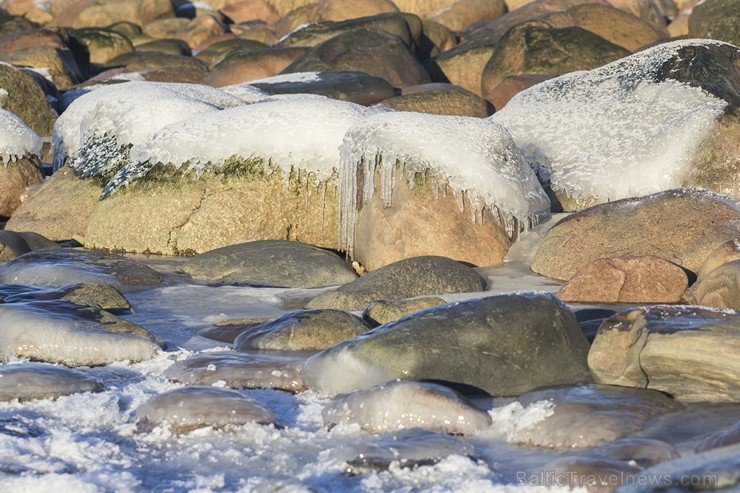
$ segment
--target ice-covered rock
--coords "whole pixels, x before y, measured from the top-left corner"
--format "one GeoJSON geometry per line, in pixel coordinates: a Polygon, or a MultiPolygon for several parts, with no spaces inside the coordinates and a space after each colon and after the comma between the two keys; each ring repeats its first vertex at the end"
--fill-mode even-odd
{"type": "Polygon", "coordinates": [[[682,40],[656,46],[591,71],[570,73],[542,83],[520,93],[490,119],[506,127],[516,143],[544,181],[549,181],[566,210],[577,210],[588,205],[656,192],[689,184],[706,186],[726,195],[728,187],[738,194],[736,179],[736,157],[722,158],[716,155],[695,163],[696,156],[724,113],[737,106],[740,96],[730,82],[737,67],[738,48],[721,42],[702,40],[682,40]]]}
{"type": "Polygon", "coordinates": [[[6,167],[13,161],[25,156],[35,156],[40,157],[42,144],[41,138],[22,121],[19,117],[7,110],[0,108],[0,159],[6,167]]]}
{"type": "Polygon", "coordinates": [[[359,424],[361,428],[374,433],[398,430],[409,428],[422,428],[452,434],[472,434],[491,425],[491,417],[485,412],[477,408],[451,389],[437,384],[406,381],[394,381],[371,388],[336,397],[323,411],[324,422],[328,425],[345,424],[359,424]]]}
{"type": "Polygon", "coordinates": [[[211,87],[190,84],[141,82],[137,81],[104,86],[85,94],[74,101],[57,121],[54,134],[55,155],[54,162],[56,168],[60,168],[68,157],[71,166],[80,177],[109,177],[129,161],[128,151],[131,146],[145,143],[159,130],[167,125],[195,115],[211,112],[244,104],[242,99],[211,87]]]}
{"type": "MultiPolygon", "coordinates": [[[[27,186],[39,183],[43,180],[39,160],[41,153],[41,138],[32,130],[15,114],[2,109],[3,104],[0,100],[0,218],[7,218],[13,214],[20,204],[20,197],[27,186]]],[[[0,88],[3,93],[8,94],[4,89],[0,88]]]]}
{"type": "Polygon", "coordinates": [[[54,398],[80,392],[98,392],[104,389],[102,383],[96,379],[84,373],[64,367],[43,364],[26,363],[15,365],[0,365],[0,401],[9,401],[15,399],[22,401],[35,399],[54,398]]]}
{"type": "Polygon", "coordinates": [[[147,431],[162,425],[169,426],[174,433],[187,433],[195,429],[211,426],[215,428],[222,428],[232,425],[240,425],[252,422],[263,424],[275,423],[275,416],[271,411],[255,400],[237,391],[212,387],[186,387],[164,393],[153,397],[135,411],[140,431],[147,431]]]}
{"type": "Polygon", "coordinates": [[[9,261],[21,255],[37,249],[59,247],[56,243],[49,240],[41,235],[31,232],[21,232],[2,230],[0,233],[0,263],[9,261]]]}
{"type": "Polygon", "coordinates": [[[341,148],[340,195],[341,246],[369,270],[403,258],[419,255],[442,255],[483,265],[500,264],[511,240],[521,231],[536,224],[549,213],[550,204],[547,196],[504,128],[490,121],[469,117],[444,116],[415,113],[389,112],[370,116],[348,131],[341,148]]]}

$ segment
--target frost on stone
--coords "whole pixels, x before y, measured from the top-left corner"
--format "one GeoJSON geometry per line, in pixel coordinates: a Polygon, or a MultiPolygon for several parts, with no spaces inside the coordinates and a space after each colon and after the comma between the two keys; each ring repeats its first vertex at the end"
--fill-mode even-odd
{"type": "Polygon", "coordinates": [[[239,98],[246,103],[254,103],[265,99],[269,97],[268,93],[251,85],[248,83],[240,83],[218,88],[228,94],[239,98]]]}
{"type": "Polygon", "coordinates": [[[19,158],[25,156],[35,155],[41,157],[42,142],[39,136],[31,129],[17,116],[13,113],[0,108],[0,156],[5,166],[11,161],[19,158]]]}
{"type": "Polygon", "coordinates": [[[200,85],[176,83],[128,82],[101,87],[75,99],[56,122],[53,137],[55,147],[54,168],[62,167],[66,158],[77,175],[83,177],[101,176],[106,177],[116,172],[123,164],[128,162],[128,151],[131,146],[147,142],[153,134],[166,125],[194,116],[244,104],[243,100],[211,87],[200,85]]]}
{"type": "Polygon", "coordinates": [[[354,225],[356,214],[375,194],[375,180],[379,179],[380,198],[386,207],[391,205],[394,172],[398,166],[407,179],[409,187],[413,187],[415,174],[429,171],[437,182],[433,184],[433,190],[444,193],[448,186],[457,198],[461,212],[465,212],[466,200],[470,203],[471,221],[480,222],[483,210],[489,210],[500,222],[512,239],[521,231],[532,227],[549,214],[550,202],[535,175],[523,158],[508,133],[502,126],[487,120],[469,117],[447,116],[400,112],[386,112],[371,116],[348,132],[341,147],[340,188],[340,244],[351,256],[353,251],[354,225]]]}
{"type": "Polygon", "coordinates": [[[346,131],[374,110],[355,104],[312,95],[271,96],[263,101],[202,115],[175,123],[160,130],[148,142],[131,148],[131,163],[120,170],[110,181],[103,192],[102,199],[124,186],[144,177],[158,164],[173,166],[183,173],[192,172],[198,177],[207,171],[218,171],[235,158],[246,162],[260,160],[265,167],[279,167],[287,181],[292,169],[301,169],[311,174],[316,183],[329,178],[339,166],[339,147],[346,131]]]}
{"type": "Polygon", "coordinates": [[[501,110],[489,118],[505,127],[543,181],[551,181],[553,189],[567,193],[572,198],[596,198],[601,202],[642,195],[682,186],[689,171],[689,164],[698,145],[711,131],[713,124],[722,113],[727,103],[697,87],[665,77],[661,72],[665,64],[678,56],[681,48],[722,43],[702,40],[684,40],[659,45],[593,70],[570,73],[544,82],[518,94],[501,110]]]}

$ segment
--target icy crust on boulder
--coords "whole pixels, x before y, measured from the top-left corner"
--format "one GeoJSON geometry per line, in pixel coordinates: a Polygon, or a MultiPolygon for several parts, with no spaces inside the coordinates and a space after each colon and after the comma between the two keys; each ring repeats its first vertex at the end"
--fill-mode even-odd
{"type": "Polygon", "coordinates": [[[254,103],[268,98],[270,95],[266,92],[247,83],[240,83],[222,87],[218,89],[232,96],[239,98],[246,103],[254,103]]]}
{"type": "Polygon", "coordinates": [[[488,118],[506,127],[525,156],[543,180],[551,180],[554,189],[563,191],[572,197],[596,197],[602,202],[646,194],[682,186],[695,148],[711,131],[713,122],[722,114],[727,103],[697,87],[673,80],[659,80],[661,67],[675,57],[683,47],[724,43],[705,40],[682,40],[659,45],[590,71],[573,72],[537,85],[516,95],[501,111],[488,118]]]}
{"type": "Polygon", "coordinates": [[[35,155],[41,157],[42,142],[39,136],[31,129],[18,117],[13,113],[0,108],[0,158],[6,166],[11,161],[24,156],[35,155]]]}
{"type": "Polygon", "coordinates": [[[121,151],[122,147],[145,143],[160,129],[169,124],[197,115],[245,104],[243,100],[218,89],[196,84],[143,82],[128,82],[98,88],[76,99],[59,118],[55,124],[53,141],[56,149],[54,160],[55,169],[61,167],[66,157],[70,157],[69,164],[80,177],[102,176],[114,172],[126,160],[121,151]]]}
{"type": "Polygon", "coordinates": [[[408,181],[409,187],[413,187],[415,174],[431,171],[435,179],[434,190],[446,183],[451,187],[464,213],[466,197],[472,206],[471,221],[480,222],[482,210],[488,209],[499,219],[512,239],[522,230],[532,227],[549,214],[550,202],[534,173],[523,158],[506,129],[495,122],[470,117],[446,116],[407,112],[386,112],[371,116],[347,132],[340,150],[341,157],[340,172],[340,244],[352,255],[355,215],[375,194],[376,171],[379,171],[381,201],[386,207],[391,205],[395,167],[400,166],[408,181]]]}
{"type": "Polygon", "coordinates": [[[314,179],[320,181],[328,179],[339,166],[339,147],[347,130],[367,116],[378,111],[356,104],[313,95],[285,95],[271,97],[259,102],[198,116],[167,126],[155,134],[150,141],[142,145],[135,145],[130,151],[131,163],[120,170],[111,180],[103,192],[103,197],[144,176],[158,163],[171,165],[184,172],[191,171],[198,176],[207,171],[217,170],[229,159],[237,157],[247,160],[260,158],[266,167],[270,165],[280,167],[287,180],[292,168],[299,168],[314,174],[314,179]]]}

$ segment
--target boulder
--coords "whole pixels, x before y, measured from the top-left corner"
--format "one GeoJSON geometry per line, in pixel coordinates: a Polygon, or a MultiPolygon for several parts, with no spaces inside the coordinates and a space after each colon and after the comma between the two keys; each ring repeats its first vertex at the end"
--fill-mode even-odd
{"type": "Polygon", "coordinates": [[[486,23],[494,20],[504,15],[507,11],[506,3],[502,0],[458,0],[446,8],[440,9],[428,16],[429,20],[436,22],[446,27],[455,32],[462,31],[471,24],[480,23],[486,23]]]}
{"type": "Polygon", "coordinates": [[[504,129],[478,118],[395,112],[388,112],[370,116],[346,134],[340,153],[342,157],[340,175],[345,181],[340,190],[340,218],[342,249],[369,271],[402,259],[422,255],[440,255],[479,265],[500,265],[511,243],[521,231],[530,228],[549,214],[549,201],[537,180],[504,129]]]}
{"type": "Polygon", "coordinates": [[[202,71],[204,75],[208,73],[208,66],[197,58],[191,56],[175,55],[150,51],[133,51],[118,56],[108,61],[105,65],[110,68],[125,67],[130,71],[140,71],[157,70],[171,68],[175,68],[202,71]]]}
{"type": "Polygon", "coordinates": [[[204,337],[222,342],[226,342],[233,345],[234,340],[243,332],[247,331],[265,323],[275,320],[278,317],[245,317],[234,319],[226,319],[218,322],[212,326],[201,330],[198,334],[204,337]]]}
{"type": "Polygon", "coordinates": [[[56,247],[59,245],[34,232],[18,232],[7,230],[0,230],[0,263],[10,261],[21,255],[36,249],[56,247]]]}
{"type": "Polygon", "coordinates": [[[401,299],[425,295],[461,293],[483,291],[486,287],[486,281],[476,272],[468,266],[445,257],[423,256],[403,260],[384,266],[334,290],[325,292],[312,299],[308,304],[307,308],[332,308],[342,310],[361,310],[370,302],[383,299],[401,299]]]}
{"type": "Polygon", "coordinates": [[[210,40],[216,38],[229,32],[228,27],[223,20],[214,15],[204,15],[195,17],[191,20],[177,32],[176,37],[186,42],[191,49],[195,50],[207,43],[210,40]]]}
{"type": "Polygon", "coordinates": [[[323,350],[338,343],[357,337],[366,332],[369,328],[359,317],[340,310],[325,309],[323,310],[303,310],[289,313],[273,321],[260,325],[242,333],[234,342],[234,349],[239,351],[252,350],[304,351],[316,351],[323,350]]]}
{"type": "MultiPolygon", "coordinates": [[[[152,52],[177,56],[192,56],[192,51],[186,42],[180,39],[166,38],[164,39],[156,39],[138,45],[135,49],[139,52],[152,52]]],[[[138,69],[139,67],[134,66],[133,69],[138,69]]]]}
{"type": "Polygon", "coordinates": [[[104,387],[100,381],[82,372],[63,367],[34,363],[24,363],[22,364],[6,365],[0,366],[0,401],[11,401],[15,399],[22,401],[38,399],[54,399],[61,396],[84,392],[101,392],[104,387]]]}
{"type": "Polygon", "coordinates": [[[204,83],[214,87],[221,87],[276,76],[284,69],[299,57],[307,52],[308,48],[292,47],[285,48],[279,47],[272,47],[258,50],[252,50],[232,54],[213,66],[204,83]]]}
{"type": "Polygon", "coordinates": [[[279,240],[265,240],[232,245],[212,250],[187,260],[182,269],[194,279],[211,283],[244,283],[299,288],[314,288],[348,283],[356,279],[356,274],[349,264],[335,253],[298,242],[279,240]]]}
{"type": "Polygon", "coordinates": [[[35,46],[0,54],[0,62],[5,62],[12,65],[28,67],[47,71],[56,87],[60,90],[66,90],[86,79],[87,75],[78,65],[72,51],[66,48],[61,48],[50,46],[35,46]]]}
{"type": "Polygon", "coordinates": [[[740,362],[736,356],[740,347],[740,316],[735,312],[685,306],[656,306],[625,311],[612,316],[601,325],[588,355],[589,367],[596,383],[652,389],[668,393],[682,401],[740,402],[740,362]]]}
{"type": "Polygon", "coordinates": [[[530,74],[556,76],[575,71],[588,70],[596,68],[629,55],[629,51],[606,40],[580,27],[553,28],[548,26],[543,26],[541,21],[534,21],[515,26],[506,33],[496,45],[495,50],[482,71],[482,97],[488,99],[491,92],[508,76],[530,74]]]}
{"type": "Polygon", "coordinates": [[[97,64],[105,64],[110,60],[120,55],[133,51],[134,47],[130,40],[121,33],[109,29],[101,28],[85,28],[74,31],[74,35],[83,42],[89,51],[90,55],[90,62],[97,64]]]}
{"type": "Polygon", "coordinates": [[[102,3],[95,2],[90,4],[77,15],[73,25],[75,28],[107,26],[114,23],[124,21],[131,22],[135,24],[143,25],[152,20],[165,17],[174,17],[174,10],[171,0],[115,0],[102,3]]]}
{"type": "Polygon", "coordinates": [[[507,76],[495,87],[487,93],[487,100],[492,103],[496,111],[500,111],[508,102],[513,97],[520,92],[542,82],[551,78],[549,75],[539,75],[526,74],[522,75],[513,75],[507,76]]]}
{"type": "Polygon", "coordinates": [[[442,10],[452,7],[458,0],[394,0],[394,2],[400,11],[414,14],[422,18],[427,18],[436,13],[442,10]]]}
{"type": "MultiPolygon", "coordinates": [[[[152,21],[141,27],[143,35],[149,38],[160,39],[171,39],[175,37],[179,31],[185,27],[189,23],[188,19],[181,17],[172,17],[168,18],[164,18],[152,21]]],[[[135,43],[138,45],[141,44],[146,44],[142,37],[140,42],[135,43]]]]}
{"type": "Polygon", "coordinates": [[[234,37],[222,40],[215,43],[211,44],[206,48],[199,50],[196,55],[199,59],[205,62],[209,67],[213,67],[226,58],[234,54],[247,52],[255,50],[260,50],[268,47],[264,43],[253,40],[234,37]]]}
{"type": "Polygon", "coordinates": [[[125,311],[131,308],[129,302],[117,288],[109,284],[82,283],[70,285],[55,289],[42,288],[34,286],[19,285],[11,284],[0,286],[0,299],[6,303],[14,303],[38,300],[60,300],[84,306],[88,306],[107,311],[125,311]]]}
{"type": "Polygon", "coordinates": [[[384,13],[393,12],[398,12],[398,8],[392,0],[318,0],[318,13],[321,19],[335,21],[350,19],[354,19],[360,17],[372,16],[384,13]]]}
{"type": "Polygon", "coordinates": [[[284,16],[292,11],[311,4],[314,4],[316,0],[269,0],[270,4],[275,8],[278,13],[280,17],[285,17],[284,16]]]}
{"type": "Polygon", "coordinates": [[[463,88],[477,95],[482,96],[481,86],[483,70],[495,51],[498,38],[489,37],[477,39],[461,44],[428,60],[423,64],[434,82],[441,82],[450,83],[463,88]]]}
{"type": "Polygon", "coordinates": [[[280,19],[280,15],[273,5],[265,0],[241,0],[228,3],[218,10],[234,24],[251,21],[260,20],[268,24],[272,24],[276,22],[280,19]]]}
{"type": "Polygon", "coordinates": [[[362,316],[365,321],[375,326],[381,325],[419,311],[447,303],[444,299],[437,297],[430,296],[400,300],[379,300],[371,302],[364,311],[362,316]]]}
{"type": "Polygon", "coordinates": [[[658,45],[594,70],[569,74],[546,81],[518,94],[505,107],[489,118],[505,126],[527,159],[537,170],[542,181],[548,183],[566,211],[580,210],[590,205],[686,186],[702,187],[740,199],[737,153],[740,148],[740,94],[730,81],[740,66],[740,48],[716,41],[700,40],[682,40],[658,45]]]}
{"type": "Polygon", "coordinates": [[[707,0],[692,8],[688,23],[688,35],[692,38],[704,38],[720,40],[732,44],[736,46],[740,46],[740,28],[736,21],[740,14],[740,1],[736,0],[707,0]]]}
{"type": "Polygon", "coordinates": [[[417,428],[457,435],[469,435],[477,433],[491,425],[491,417],[485,412],[477,408],[466,399],[449,388],[436,384],[399,380],[336,397],[322,412],[325,425],[358,424],[361,429],[374,433],[402,430],[408,428],[417,428]]]}
{"type": "Polygon", "coordinates": [[[441,115],[464,116],[484,118],[490,115],[493,111],[489,104],[479,96],[458,86],[442,84],[430,84],[419,86],[411,86],[418,88],[412,92],[408,92],[399,96],[389,98],[382,101],[383,105],[396,111],[414,112],[441,115]]]}
{"type": "Polygon", "coordinates": [[[29,127],[38,134],[44,136],[51,135],[55,119],[56,119],[42,90],[32,77],[24,73],[20,70],[10,65],[0,63],[0,107],[17,115],[29,127]]]}
{"type": "Polygon", "coordinates": [[[557,296],[565,302],[596,303],[679,303],[690,282],[685,271],[678,265],[654,256],[638,256],[634,257],[601,258],[592,261],[580,270],[558,291],[557,296]]]}
{"type": "Polygon", "coordinates": [[[674,263],[692,272],[697,272],[711,252],[726,241],[737,237],[740,233],[740,205],[726,198],[704,190],[692,189],[678,189],[632,199],[625,199],[598,205],[566,217],[550,229],[538,248],[531,265],[532,271],[557,279],[568,280],[591,261],[600,258],[652,255],[674,263]]]}
{"type": "Polygon", "coordinates": [[[541,386],[588,382],[590,378],[586,364],[588,344],[571,312],[550,295],[528,295],[517,294],[490,297],[435,307],[378,327],[359,338],[336,345],[308,359],[303,370],[304,383],[312,390],[329,395],[367,388],[395,379],[432,380],[475,387],[495,396],[516,395],[541,386]]]}
{"type": "Polygon", "coordinates": [[[174,434],[184,434],[199,428],[210,427],[220,429],[255,422],[259,424],[274,424],[276,419],[274,413],[254,399],[237,391],[212,387],[186,387],[169,391],[152,397],[135,411],[138,431],[143,432],[150,431],[158,426],[167,426],[174,434]]]}
{"type": "MultiPolygon", "coordinates": [[[[21,204],[21,197],[26,187],[41,183],[44,178],[39,160],[37,156],[21,157],[10,162],[6,162],[0,156],[0,218],[8,218],[12,216],[21,204]]],[[[2,115],[0,115],[0,123],[2,120],[2,115]]],[[[0,148],[3,144],[0,140],[0,148]]]]}
{"type": "Polygon", "coordinates": [[[282,73],[288,73],[318,71],[363,71],[369,74],[387,80],[393,87],[402,87],[430,82],[429,76],[419,62],[400,38],[380,30],[363,28],[347,32],[334,37],[312,48],[285,68],[282,73]]]}
{"type": "Polygon", "coordinates": [[[727,308],[740,311],[740,260],[735,260],[724,264],[714,269],[697,282],[692,288],[693,298],[697,304],[710,307],[723,308],[727,308]]]}
{"type": "Polygon", "coordinates": [[[740,260],[740,238],[736,238],[725,242],[710,253],[700,268],[697,272],[697,279],[700,280],[707,276],[711,272],[718,267],[732,261],[740,260]]]}

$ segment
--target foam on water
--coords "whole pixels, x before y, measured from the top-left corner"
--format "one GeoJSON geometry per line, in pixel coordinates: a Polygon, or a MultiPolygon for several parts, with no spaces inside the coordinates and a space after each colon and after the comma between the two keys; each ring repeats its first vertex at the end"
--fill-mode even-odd
{"type": "Polygon", "coordinates": [[[0,108],[0,158],[5,166],[10,162],[21,157],[34,155],[40,157],[41,153],[42,143],[41,138],[18,117],[13,113],[0,108]]]}
{"type": "Polygon", "coordinates": [[[507,127],[517,145],[544,180],[551,180],[554,189],[563,191],[573,197],[596,197],[603,202],[680,187],[687,175],[689,163],[697,146],[711,131],[713,124],[722,113],[727,103],[697,87],[673,80],[659,81],[659,69],[684,47],[723,43],[706,40],[682,40],[656,46],[591,71],[570,73],[544,82],[517,94],[502,110],[488,118],[507,127]]]}

